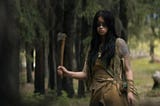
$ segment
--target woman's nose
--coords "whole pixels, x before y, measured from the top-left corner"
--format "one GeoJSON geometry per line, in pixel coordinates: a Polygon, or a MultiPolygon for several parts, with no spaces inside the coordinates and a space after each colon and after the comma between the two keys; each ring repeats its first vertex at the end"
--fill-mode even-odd
{"type": "Polygon", "coordinates": [[[100,28],[103,28],[103,26],[104,25],[100,24],[100,28]]]}

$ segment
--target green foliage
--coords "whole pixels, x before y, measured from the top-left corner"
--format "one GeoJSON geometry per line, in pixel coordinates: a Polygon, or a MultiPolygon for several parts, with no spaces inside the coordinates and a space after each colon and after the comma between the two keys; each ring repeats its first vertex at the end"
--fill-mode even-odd
{"type": "Polygon", "coordinates": [[[19,33],[21,37],[21,39],[24,43],[28,42],[27,43],[31,44],[35,41],[36,41],[37,37],[39,40],[43,40],[45,39],[47,34],[47,30],[44,23],[45,23],[44,19],[41,16],[41,14],[38,8],[37,9],[37,5],[35,1],[31,0],[17,0],[17,5],[16,5],[18,13],[17,19],[18,18],[19,29],[19,33]]]}
{"type": "Polygon", "coordinates": [[[138,50],[142,50],[142,47],[144,51],[145,49],[147,51],[149,48],[149,40],[151,40],[147,38],[149,38],[149,35],[142,33],[141,34],[137,39],[137,36],[136,35],[132,36],[128,39],[128,43],[131,49],[138,50]],[[139,38],[139,39],[138,40],[138,38],[139,38]]]}
{"type": "Polygon", "coordinates": [[[129,31],[131,34],[138,35],[138,40],[141,35],[142,37],[141,32],[142,31],[148,27],[148,29],[153,28],[155,28],[155,32],[152,32],[152,36],[159,37],[159,30],[160,17],[159,19],[160,14],[159,13],[160,1],[158,0],[130,0],[131,4],[130,2],[129,9],[129,13],[128,11],[130,21],[129,26],[129,31]],[[156,28],[158,28],[157,30],[156,28]]]}
{"type": "Polygon", "coordinates": [[[146,92],[150,92],[152,88],[153,84],[153,82],[152,75],[155,71],[160,69],[160,67],[159,63],[152,63],[152,64],[149,62],[150,58],[146,57],[148,58],[142,58],[131,60],[132,68],[134,74],[134,78],[135,84],[140,95],[143,95],[148,93],[146,92]]]}
{"type": "Polygon", "coordinates": [[[38,94],[34,94],[30,92],[31,93],[27,93],[24,95],[22,95],[23,97],[22,101],[24,105],[25,106],[38,106],[41,102],[42,104],[43,99],[44,101],[45,96],[43,95],[38,94]]]}
{"type": "MultiPolygon", "coordinates": [[[[134,77],[135,85],[138,91],[140,98],[143,99],[145,94],[145,97],[153,97],[158,96],[160,95],[160,91],[158,90],[154,90],[156,91],[151,90],[153,85],[152,74],[156,71],[154,70],[160,69],[159,63],[152,63],[154,64],[149,63],[149,58],[142,58],[138,59],[135,59],[131,60],[132,68],[134,73],[134,77]]],[[[90,95],[86,95],[86,97],[84,98],[75,98],[77,97],[72,98],[68,98],[66,92],[63,91],[62,94],[62,96],[57,97],[56,95],[56,91],[54,90],[49,90],[47,94],[43,95],[35,94],[32,93],[34,92],[28,92],[22,95],[23,103],[25,104],[22,106],[88,106],[90,97],[90,95]]]]}
{"type": "Polygon", "coordinates": [[[65,91],[62,91],[62,96],[60,97],[58,97],[57,102],[57,106],[70,106],[69,97],[68,99],[67,95],[65,91]]]}
{"type": "Polygon", "coordinates": [[[95,14],[98,10],[102,9],[101,5],[97,3],[99,1],[97,0],[92,0],[94,1],[88,0],[86,2],[85,10],[84,8],[83,10],[81,6],[82,2],[81,1],[83,0],[80,0],[79,3],[79,5],[77,6],[79,6],[77,10],[78,17],[84,17],[87,21],[89,25],[91,25],[93,20],[93,18],[95,14]]]}
{"type": "Polygon", "coordinates": [[[143,3],[140,2],[142,1],[136,0],[130,0],[128,4],[128,20],[129,18],[128,31],[129,33],[137,36],[138,40],[141,35],[141,31],[143,30],[144,26],[146,26],[146,15],[147,15],[149,10],[146,9],[148,5],[143,3]]]}
{"type": "Polygon", "coordinates": [[[23,97],[22,101],[23,101],[24,106],[45,106],[43,105],[48,106],[52,106],[54,103],[54,106],[71,106],[70,100],[67,96],[66,92],[62,91],[62,96],[56,96],[56,91],[54,90],[49,90],[48,93],[47,93],[44,95],[38,94],[40,93],[35,93],[33,94],[32,92],[28,92],[22,95],[23,97]]]}
{"type": "Polygon", "coordinates": [[[91,41],[91,36],[88,36],[81,42],[85,45],[89,45],[91,41]]]}

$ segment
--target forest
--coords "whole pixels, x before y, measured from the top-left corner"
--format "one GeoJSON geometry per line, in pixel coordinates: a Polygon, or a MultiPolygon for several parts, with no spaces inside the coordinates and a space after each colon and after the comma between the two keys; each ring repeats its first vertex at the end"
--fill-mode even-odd
{"type": "Polygon", "coordinates": [[[156,71],[160,71],[160,4],[160,0],[1,0],[0,3],[0,60],[1,58],[0,67],[0,81],[2,82],[0,86],[0,106],[75,106],[88,106],[90,93],[84,80],[76,80],[71,78],[58,76],[57,71],[57,67],[62,64],[70,70],[74,70],[81,71],[83,68],[85,58],[88,47],[91,40],[93,18],[96,12],[103,9],[111,11],[115,17],[115,24],[116,32],[120,37],[126,41],[129,46],[132,66],[134,73],[135,84],[139,94],[140,105],[145,106],[147,105],[152,106],[160,106],[160,75],[158,85],[153,87],[154,83],[152,76],[156,71]]]}

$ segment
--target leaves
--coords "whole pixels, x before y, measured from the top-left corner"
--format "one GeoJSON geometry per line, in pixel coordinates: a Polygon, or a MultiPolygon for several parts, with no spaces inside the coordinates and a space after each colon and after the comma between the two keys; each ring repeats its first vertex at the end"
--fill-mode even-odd
{"type": "Polygon", "coordinates": [[[156,0],[130,0],[129,7],[129,11],[128,13],[130,21],[129,22],[129,33],[132,35],[134,35],[139,38],[143,39],[144,37],[142,33],[145,31],[147,31],[144,33],[149,32],[147,33],[156,37],[158,37],[159,30],[159,26],[160,20],[159,16],[160,16],[159,10],[160,5],[160,1],[156,0]],[[152,35],[149,30],[149,29],[153,29],[154,27],[153,33],[152,31],[152,35]]]}
{"type": "Polygon", "coordinates": [[[41,14],[39,10],[36,5],[36,2],[31,0],[17,0],[17,4],[16,7],[17,5],[18,17],[19,31],[20,37],[21,35],[21,39],[24,43],[26,42],[32,44],[36,39],[38,34],[38,39],[39,37],[42,41],[43,40],[47,34],[47,30],[44,23],[45,23],[44,19],[41,16],[41,14]]]}
{"type": "MultiPolygon", "coordinates": [[[[102,9],[101,5],[97,3],[97,1],[96,0],[92,1],[91,0],[87,0],[86,3],[85,9],[79,8],[77,11],[81,13],[77,16],[79,17],[83,17],[86,18],[87,21],[90,26],[92,23],[93,18],[95,14],[98,10],[102,9]]],[[[79,3],[81,3],[80,1],[79,3]]]]}

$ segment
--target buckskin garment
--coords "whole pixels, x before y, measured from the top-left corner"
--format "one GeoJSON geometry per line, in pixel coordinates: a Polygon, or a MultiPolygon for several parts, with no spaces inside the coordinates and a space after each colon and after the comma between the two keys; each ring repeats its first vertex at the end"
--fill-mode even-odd
{"type": "MultiPolygon", "coordinates": [[[[111,63],[110,67],[106,69],[105,66],[105,62],[102,62],[101,59],[97,58],[97,59],[93,68],[92,67],[93,75],[92,81],[90,87],[91,91],[91,95],[90,106],[128,106],[127,98],[126,94],[121,92],[120,87],[120,85],[122,81],[121,75],[122,75],[121,61],[120,55],[119,57],[117,49],[116,47],[116,52],[114,57],[111,61],[111,63]]],[[[117,40],[116,41],[117,43],[117,40]]]]}

